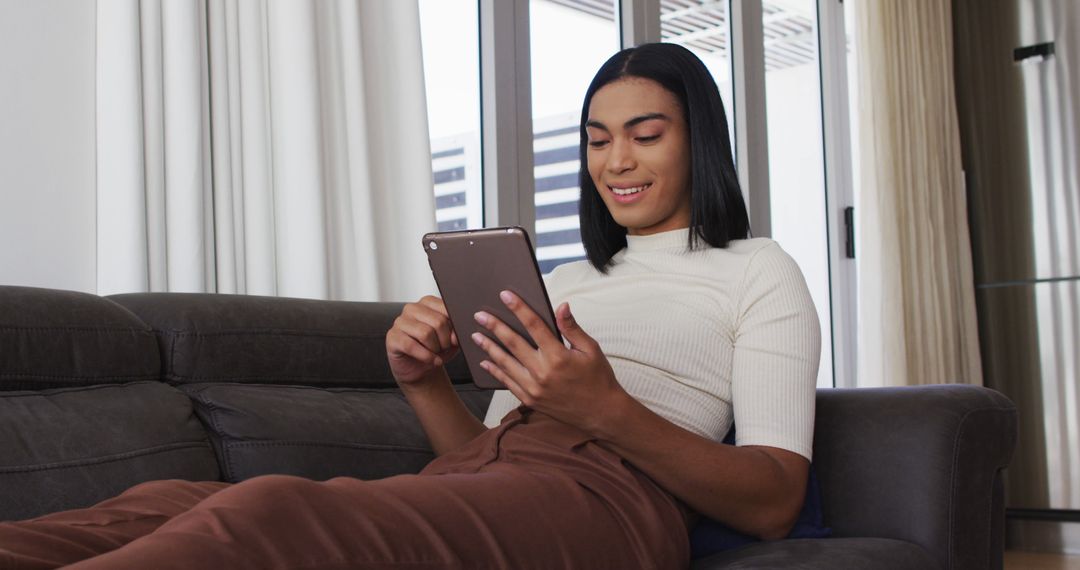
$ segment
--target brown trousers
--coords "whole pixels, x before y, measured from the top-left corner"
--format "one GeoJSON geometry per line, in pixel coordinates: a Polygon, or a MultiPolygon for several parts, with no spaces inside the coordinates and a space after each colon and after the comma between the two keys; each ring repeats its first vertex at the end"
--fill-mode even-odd
{"type": "Polygon", "coordinates": [[[317,569],[388,568],[488,568],[685,569],[689,563],[687,509],[648,478],[583,432],[538,413],[518,410],[459,450],[440,456],[417,475],[404,475],[373,481],[342,477],[323,482],[277,475],[259,477],[234,485],[217,482],[196,483],[173,480],[144,483],[91,508],[56,513],[26,521],[0,523],[0,568],[51,568],[71,564],[77,569],[176,568],[294,568],[317,569]]]}

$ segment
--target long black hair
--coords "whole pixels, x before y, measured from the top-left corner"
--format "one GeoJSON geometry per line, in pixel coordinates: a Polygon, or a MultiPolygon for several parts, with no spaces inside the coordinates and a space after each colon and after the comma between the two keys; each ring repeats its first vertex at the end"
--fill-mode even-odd
{"type": "Polygon", "coordinates": [[[730,240],[747,238],[750,232],[749,221],[733,161],[726,116],[718,88],[707,68],[692,52],[677,44],[653,43],[625,49],[608,59],[598,71],[588,88],[583,103],[580,126],[579,217],[582,242],[591,265],[604,274],[613,255],[626,246],[626,228],[616,222],[606,207],[588,171],[586,123],[592,98],[599,89],[612,82],[627,77],[645,78],[656,82],[675,95],[682,108],[689,134],[691,210],[688,248],[693,249],[699,238],[714,247],[725,248],[730,240]]]}

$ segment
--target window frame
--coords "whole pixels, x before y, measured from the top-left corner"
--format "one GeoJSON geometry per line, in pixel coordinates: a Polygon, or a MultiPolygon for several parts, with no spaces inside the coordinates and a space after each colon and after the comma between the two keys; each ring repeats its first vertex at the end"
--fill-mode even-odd
{"type": "MultiPolygon", "coordinates": [[[[482,195],[485,226],[517,225],[524,228],[536,243],[529,7],[530,0],[479,0],[482,195]]],[[[835,387],[856,386],[856,289],[854,260],[846,258],[843,210],[853,202],[846,63],[846,41],[842,0],[818,0],[818,34],[821,83],[824,157],[832,330],[833,369],[835,387]]],[[[733,78],[734,109],[728,112],[734,123],[736,166],[746,199],[754,236],[770,237],[771,227],[762,0],[717,0],[728,2],[733,78]]],[[[660,41],[660,0],[615,0],[622,47],[660,41]]]]}
{"type": "Polygon", "coordinates": [[[523,227],[536,244],[533,166],[529,0],[479,0],[479,7],[482,195],[485,227],[515,225],[523,227]]]}
{"type": "Polygon", "coordinates": [[[832,329],[834,387],[851,388],[857,387],[857,301],[858,297],[856,259],[846,257],[847,231],[844,218],[844,209],[854,206],[854,193],[850,125],[850,108],[848,96],[847,43],[843,0],[818,0],[818,33],[821,88],[823,151],[825,164],[826,212],[832,329]]]}

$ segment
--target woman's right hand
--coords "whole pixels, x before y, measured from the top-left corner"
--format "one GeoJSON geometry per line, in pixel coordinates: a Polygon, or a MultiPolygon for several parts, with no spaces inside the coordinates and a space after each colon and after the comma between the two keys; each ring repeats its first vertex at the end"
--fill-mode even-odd
{"type": "Polygon", "coordinates": [[[392,373],[398,383],[404,388],[408,386],[415,387],[432,377],[432,373],[454,357],[460,348],[457,337],[453,330],[442,298],[428,295],[413,303],[407,303],[402,312],[386,335],[387,354],[392,373]]]}

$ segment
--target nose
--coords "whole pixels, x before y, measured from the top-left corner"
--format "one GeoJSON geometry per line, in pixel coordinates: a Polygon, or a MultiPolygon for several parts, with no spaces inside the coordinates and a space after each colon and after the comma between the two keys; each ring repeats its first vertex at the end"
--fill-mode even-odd
{"type": "Polygon", "coordinates": [[[636,166],[631,147],[628,141],[616,139],[612,143],[611,150],[608,157],[606,166],[610,173],[621,174],[633,170],[636,166]]]}

